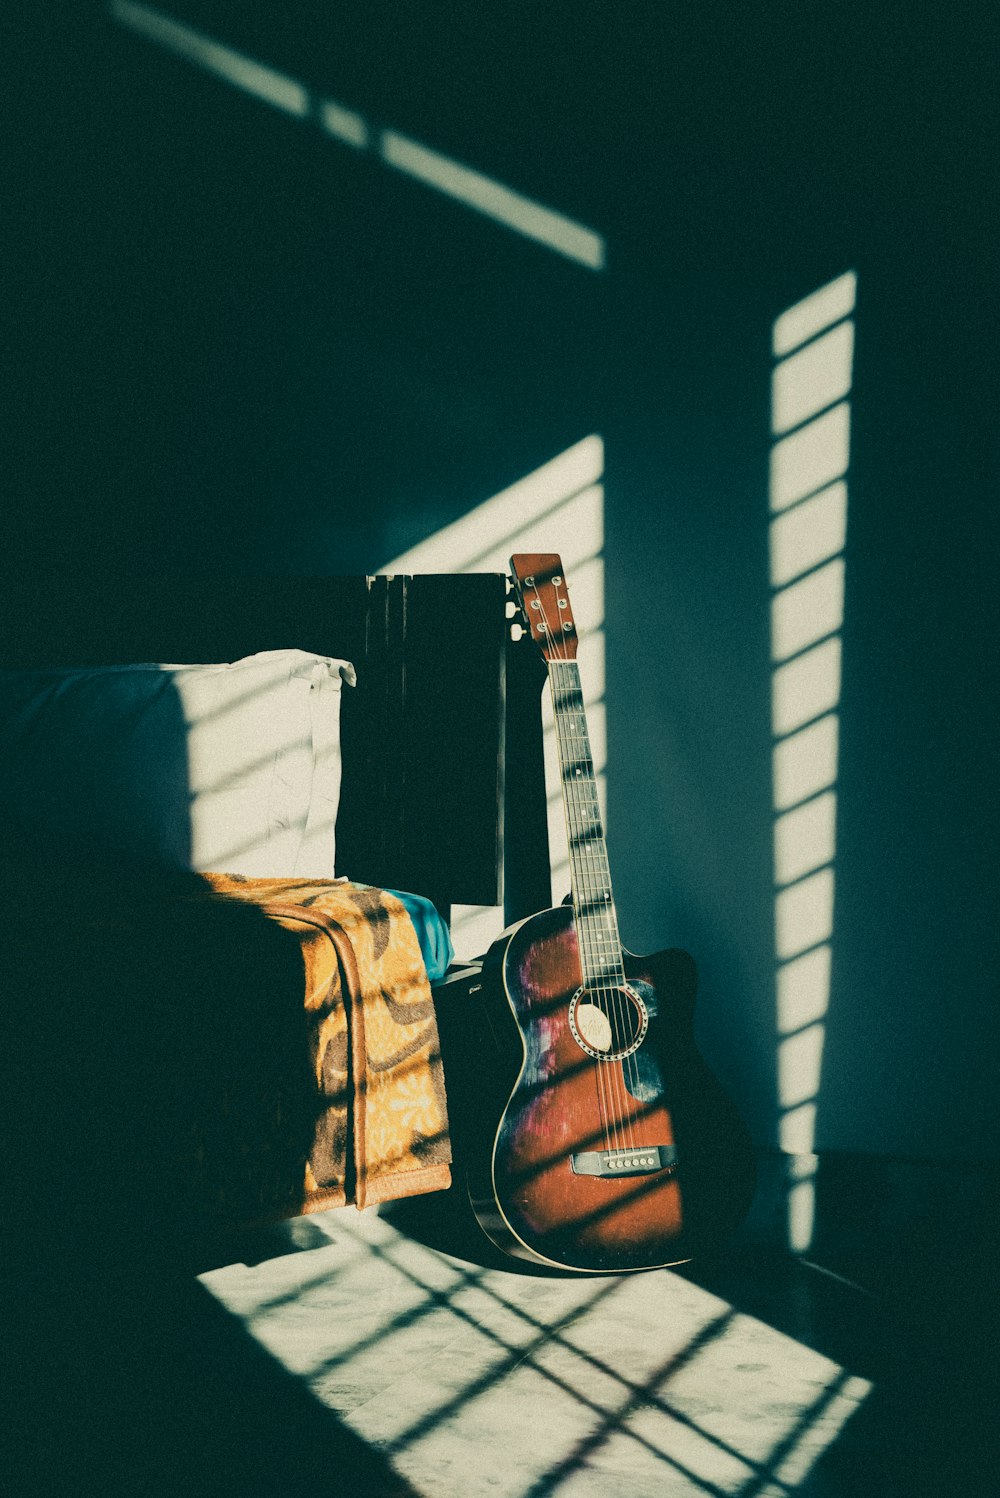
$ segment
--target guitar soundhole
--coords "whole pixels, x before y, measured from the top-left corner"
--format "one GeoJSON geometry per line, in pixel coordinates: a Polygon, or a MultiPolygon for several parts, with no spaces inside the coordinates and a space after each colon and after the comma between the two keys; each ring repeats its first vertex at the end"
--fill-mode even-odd
{"type": "Polygon", "coordinates": [[[629,986],[608,985],[590,988],[582,987],[574,994],[569,1007],[569,1025],[574,1038],[583,1051],[598,1060],[620,1060],[634,1052],[642,1042],[648,1029],[649,1017],[645,1004],[637,992],[629,986]]]}

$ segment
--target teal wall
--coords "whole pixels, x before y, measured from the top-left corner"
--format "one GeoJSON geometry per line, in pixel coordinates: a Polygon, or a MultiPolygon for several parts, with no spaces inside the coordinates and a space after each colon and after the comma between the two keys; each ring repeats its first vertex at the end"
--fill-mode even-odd
{"type": "Polygon", "coordinates": [[[99,5],[73,19],[37,12],[19,66],[24,144],[9,197],[17,216],[16,329],[7,349],[14,414],[7,561],[55,587],[62,569],[333,573],[371,570],[593,431],[605,437],[610,842],[624,938],[634,949],[686,944],[702,966],[702,1044],[768,1144],[776,1130],[767,544],[771,324],[790,305],[849,268],[858,274],[845,610],[834,965],[816,1132],[818,1147],[920,1157],[979,1156],[997,1148],[994,679],[995,304],[989,203],[995,202],[996,118],[986,66],[993,7],[766,4],[735,20],[732,7],[498,4],[485,19],[448,4],[241,7],[179,0],[169,11],[355,109],[375,125],[403,130],[601,232],[608,269],[595,273],[524,239],[168,55],[111,24],[99,5]]]}

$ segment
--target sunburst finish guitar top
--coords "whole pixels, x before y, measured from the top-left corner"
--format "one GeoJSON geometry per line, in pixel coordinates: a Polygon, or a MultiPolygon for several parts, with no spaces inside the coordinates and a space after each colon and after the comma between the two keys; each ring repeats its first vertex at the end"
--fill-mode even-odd
{"type": "Polygon", "coordinates": [[[692,1020],[696,979],[692,958],[676,949],[642,959],[624,951],[620,943],[576,661],[575,628],[558,556],[517,556],[511,561],[526,619],[549,664],[572,869],[572,903],[533,915],[503,935],[489,953],[483,968],[483,997],[511,1038],[511,1092],[492,1140],[470,1169],[470,1195],[481,1226],[499,1247],[520,1258],[582,1272],[619,1272],[680,1263],[733,1230],[748,1207],[755,1183],[750,1142],[736,1110],[693,1044],[692,1020]]]}

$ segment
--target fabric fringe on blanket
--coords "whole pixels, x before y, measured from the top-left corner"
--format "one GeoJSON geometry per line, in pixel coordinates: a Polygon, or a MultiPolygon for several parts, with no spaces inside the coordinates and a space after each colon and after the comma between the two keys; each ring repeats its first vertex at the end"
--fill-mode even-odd
{"type": "Polygon", "coordinates": [[[383,891],[340,881],[248,878],[234,875],[202,875],[211,892],[199,898],[246,901],[299,938],[305,969],[305,1010],[316,1095],[316,1126],[299,1199],[280,1204],[261,1201],[262,1215],[293,1216],[353,1202],[359,1208],[377,1202],[444,1189],[451,1184],[451,1153],[443,1073],[432,997],[413,925],[401,901],[383,891]]]}

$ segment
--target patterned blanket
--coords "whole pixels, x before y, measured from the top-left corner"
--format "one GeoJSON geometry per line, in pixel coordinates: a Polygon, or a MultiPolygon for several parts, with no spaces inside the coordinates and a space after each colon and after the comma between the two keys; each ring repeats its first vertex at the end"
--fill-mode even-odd
{"type": "MultiPolygon", "coordinates": [[[[208,873],[201,877],[210,889],[197,899],[248,902],[299,939],[305,970],[305,1011],[315,1095],[315,1128],[298,1198],[278,1204],[258,1197],[263,1216],[298,1215],[352,1202],[359,1208],[377,1202],[446,1188],[451,1182],[447,1108],[433,1003],[414,927],[400,901],[386,892],[341,881],[248,878],[208,873]]],[[[275,1127],[280,1129],[281,1098],[275,1100],[275,1127]]]]}

